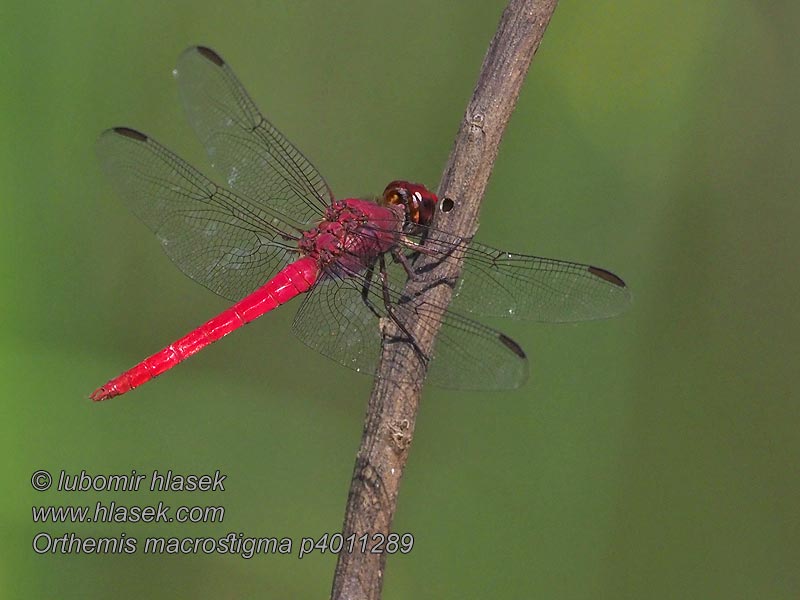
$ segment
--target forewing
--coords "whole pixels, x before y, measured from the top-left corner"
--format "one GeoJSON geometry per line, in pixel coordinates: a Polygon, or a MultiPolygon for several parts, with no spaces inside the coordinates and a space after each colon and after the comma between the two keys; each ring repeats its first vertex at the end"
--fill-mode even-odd
{"type": "Polygon", "coordinates": [[[549,322],[572,322],[608,318],[620,314],[629,307],[631,300],[630,292],[622,279],[607,270],[589,265],[506,252],[478,243],[471,243],[467,250],[462,276],[455,289],[453,307],[490,316],[500,316],[549,322]]]}
{"type": "Polygon", "coordinates": [[[317,170],[292,143],[287,140],[260,112],[230,67],[218,54],[206,47],[197,46],[188,48],[180,55],[175,73],[180,95],[188,120],[202,142],[213,165],[221,175],[229,188],[292,219],[302,225],[315,224],[332,200],[330,188],[317,170]]]}
{"type": "Polygon", "coordinates": [[[262,285],[280,268],[297,256],[294,241],[283,233],[292,230],[278,216],[220,187],[151,138],[135,130],[120,127],[105,131],[98,139],[97,152],[102,168],[134,213],[155,233],[169,257],[186,275],[227,299],[238,300],[262,285]]]}
{"type": "MultiPolygon", "coordinates": [[[[584,264],[507,252],[430,229],[420,235],[409,236],[426,253],[442,261],[454,260],[463,255],[464,261],[461,276],[455,284],[451,305],[455,310],[466,313],[558,323],[602,319],[615,316],[625,311],[631,303],[631,294],[624,281],[616,275],[604,269],[584,264]]],[[[410,261],[414,261],[414,250],[405,249],[410,261]]],[[[424,278],[428,275],[416,268],[417,276],[424,278]]]]}

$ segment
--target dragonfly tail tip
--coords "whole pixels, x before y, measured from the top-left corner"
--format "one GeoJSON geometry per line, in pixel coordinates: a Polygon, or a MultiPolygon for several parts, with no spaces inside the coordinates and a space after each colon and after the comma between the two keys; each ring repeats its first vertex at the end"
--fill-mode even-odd
{"type": "Polygon", "coordinates": [[[104,385],[90,394],[89,397],[93,402],[100,402],[118,395],[112,392],[114,391],[107,389],[104,385]]]}

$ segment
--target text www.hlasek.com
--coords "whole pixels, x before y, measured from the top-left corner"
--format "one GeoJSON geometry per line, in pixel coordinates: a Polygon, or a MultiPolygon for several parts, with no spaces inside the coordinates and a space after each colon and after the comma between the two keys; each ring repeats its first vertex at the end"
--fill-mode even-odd
{"type": "Polygon", "coordinates": [[[169,523],[173,522],[186,523],[218,523],[224,521],[225,511],[224,506],[178,506],[173,512],[170,506],[160,501],[157,505],[137,506],[120,505],[113,501],[107,504],[98,501],[94,506],[32,506],[33,522],[72,523],[90,523],[94,522],[105,523],[169,523]]]}

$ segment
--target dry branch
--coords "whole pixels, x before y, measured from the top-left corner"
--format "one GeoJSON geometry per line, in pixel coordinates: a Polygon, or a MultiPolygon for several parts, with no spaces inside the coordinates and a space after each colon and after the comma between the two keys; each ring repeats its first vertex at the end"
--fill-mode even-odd
{"type": "MultiPolygon", "coordinates": [[[[476,229],[479,209],[506,125],[514,108],[527,71],[557,4],[557,0],[511,0],[504,12],[484,60],[476,87],[463,119],[438,190],[439,198],[452,198],[456,205],[451,212],[438,214],[435,227],[445,233],[464,238],[470,238],[476,229]]],[[[409,344],[385,344],[375,385],[368,405],[361,445],[357,455],[346,510],[343,531],[344,536],[380,533],[389,534],[396,507],[398,491],[414,431],[423,380],[402,374],[425,373],[425,364],[409,344]]],[[[387,554],[353,553],[342,552],[339,557],[331,594],[334,600],[376,600],[380,597],[387,554]]],[[[431,276],[438,281],[456,281],[461,269],[461,260],[433,262],[437,260],[422,256],[415,265],[420,271],[430,267],[431,276]]],[[[420,298],[434,305],[447,306],[453,289],[447,284],[427,289],[420,298]]],[[[422,329],[407,321],[406,326],[415,337],[418,347],[429,356],[435,339],[430,327],[422,329]]],[[[405,290],[411,295],[422,291],[422,283],[411,280],[405,290]]]]}

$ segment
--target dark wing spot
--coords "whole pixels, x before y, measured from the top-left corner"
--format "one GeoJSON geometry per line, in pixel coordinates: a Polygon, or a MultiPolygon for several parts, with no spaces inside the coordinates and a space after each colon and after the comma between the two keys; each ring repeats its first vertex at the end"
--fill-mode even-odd
{"type": "Polygon", "coordinates": [[[520,358],[525,359],[526,355],[522,349],[515,341],[504,334],[500,333],[499,336],[500,341],[520,358]]]}
{"type": "Polygon", "coordinates": [[[148,138],[146,135],[136,130],[126,127],[116,127],[112,129],[117,134],[142,142],[147,142],[148,138]]]}
{"type": "Polygon", "coordinates": [[[223,59],[214,51],[207,47],[201,46],[197,46],[197,51],[204,57],[218,66],[221,67],[225,64],[223,59]]]}
{"type": "Polygon", "coordinates": [[[625,288],[626,286],[625,282],[618,276],[606,270],[593,266],[589,266],[587,269],[590,273],[610,283],[622,288],[625,288]]]}

